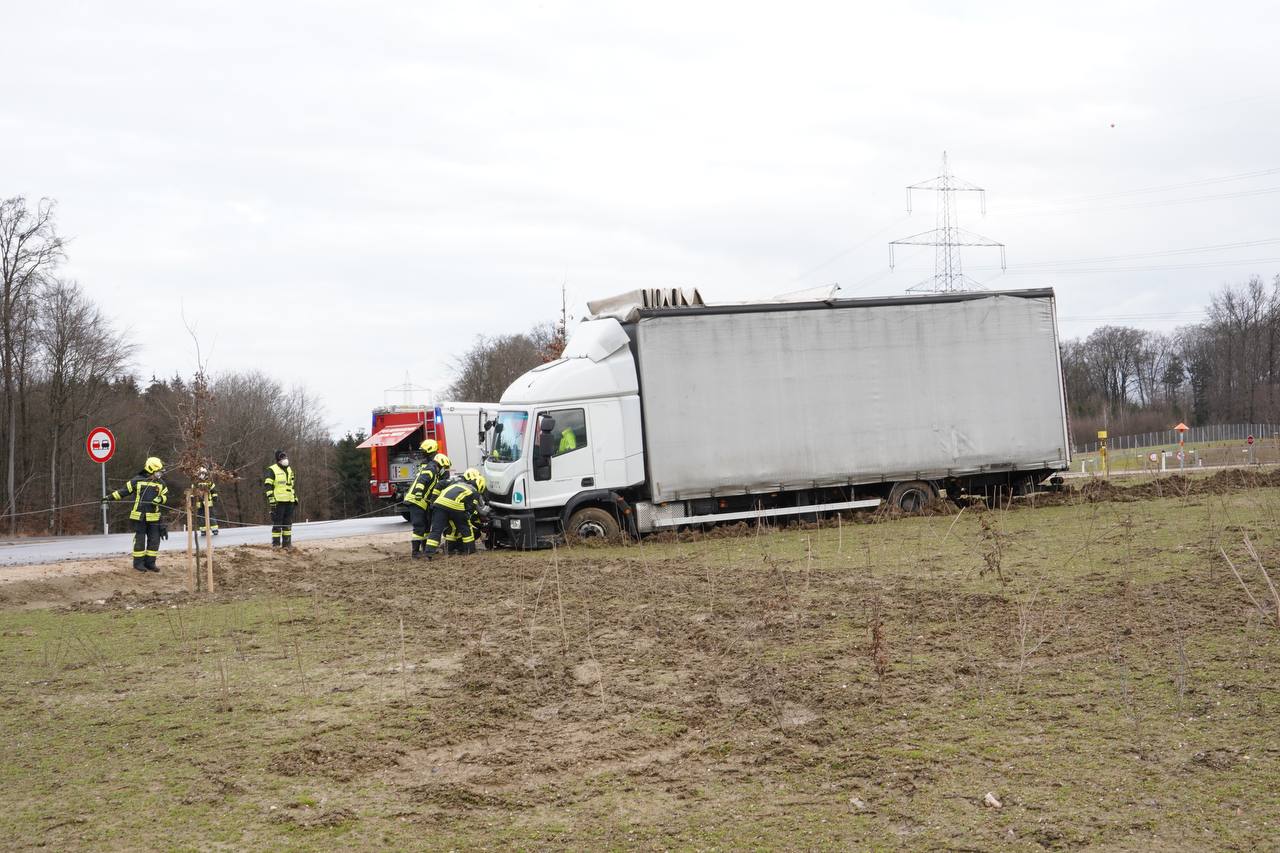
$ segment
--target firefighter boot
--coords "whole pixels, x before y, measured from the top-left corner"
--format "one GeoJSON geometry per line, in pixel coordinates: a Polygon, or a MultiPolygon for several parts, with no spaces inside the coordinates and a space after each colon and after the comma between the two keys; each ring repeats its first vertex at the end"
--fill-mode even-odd
{"type": "Polygon", "coordinates": [[[154,572],[158,573],[159,570],[156,564],[156,557],[147,556],[144,561],[145,571],[154,572]]]}
{"type": "Polygon", "coordinates": [[[140,557],[133,557],[133,569],[142,572],[146,571],[144,564],[144,558],[140,557]]]}
{"type": "Polygon", "coordinates": [[[421,546],[422,544],[420,540],[412,540],[411,545],[411,559],[419,559],[421,556],[421,546]]]}

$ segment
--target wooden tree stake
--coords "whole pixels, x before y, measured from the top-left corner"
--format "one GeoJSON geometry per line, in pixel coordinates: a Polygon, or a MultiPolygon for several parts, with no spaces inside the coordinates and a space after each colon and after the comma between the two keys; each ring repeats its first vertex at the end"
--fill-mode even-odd
{"type": "Polygon", "coordinates": [[[191,593],[196,592],[197,578],[197,569],[194,545],[193,496],[188,492],[186,496],[187,539],[188,589],[191,593]]]}
{"type": "Polygon", "coordinates": [[[210,593],[214,592],[213,555],[214,550],[210,514],[210,507],[207,498],[204,504],[204,528],[207,548],[206,553],[207,576],[206,591],[210,593]]]}

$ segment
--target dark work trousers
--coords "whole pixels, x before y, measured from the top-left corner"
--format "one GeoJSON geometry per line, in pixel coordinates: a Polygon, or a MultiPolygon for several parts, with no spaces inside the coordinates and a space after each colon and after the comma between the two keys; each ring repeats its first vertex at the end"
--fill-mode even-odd
{"type": "Polygon", "coordinates": [[[452,534],[457,536],[464,549],[463,553],[474,550],[474,536],[468,512],[441,506],[437,504],[433,507],[431,531],[426,541],[425,554],[432,555],[436,553],[447,530],[452,534]]]}
{"type": "Polygon", "coordinates": [[[156,563],[160,541],[160,521],[153,521],[138,520],[132,522],[134,531],[133,552],[133,568],[138,569],[156,570],[156,563]]]}
{"type": "Polygon", "coordinates": [[[272,546],[291,548],[292,524],[296,506],[296,502],[277,502],[271,511],[272,529],[272,546]]]}
{"type": "Polygon", "coordinates": [[[410,521],[412,526],[411,543],[411,553],[416,555],[422,550],[427,537],[430,519],[429,510],[412,503],[407,503],[410,521]]]}

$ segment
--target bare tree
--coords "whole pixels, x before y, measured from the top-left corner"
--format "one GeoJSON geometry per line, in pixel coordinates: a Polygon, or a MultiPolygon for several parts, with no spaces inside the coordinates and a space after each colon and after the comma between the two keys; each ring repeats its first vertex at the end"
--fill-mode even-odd
{"type": "Polygon", "coordinates": [[[110,387],[111,381],[126,369],[135,349],[108,322],[75,282],[53,279],[42,287],[37,311],[34,336],[38,345],[46,403],[46,427],[49,433],[49,529],[54,532],[62,532],[58,523],[59,487],[59,459],[66,451],[63,440],[65,431],[73,423],[99,407],[110,387]]]}
{"type": "Polygon", "coordinates": [[[526,333],[489,337],[479,336],[471,348],[456,361],[454,366],[456,379],[446,392],[451,399],[484,402],[498,401],[503,393],[512,382],[528,370],[557,357],[563,350],[556,327],[549,322],[536,326],[526,333]]]}
{"type": "Polygon", "coordinates": [[[44,198],[33,208],[28,207],[26,199],[19,196],[0,201],[0,339],[0,371],[3,381],[6,422],[6,482],[10,535],[16,534],[17,493],[16,480],[19,403],[17,389],[26,379],[22,366],[26,355],[27,330],[30,326],[30,298],[63,258],[63,242],[57,234],[54,221],[54,201],[44,198]]]}

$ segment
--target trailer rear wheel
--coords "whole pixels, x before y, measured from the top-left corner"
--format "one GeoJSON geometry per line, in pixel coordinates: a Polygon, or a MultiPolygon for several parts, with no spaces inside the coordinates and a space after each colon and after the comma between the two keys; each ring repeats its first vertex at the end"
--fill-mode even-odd
{"type": "Polygon", "coordinates": [[[566,536],[570,539],[613,539],[618,537],[620,533],[620,527],[614,516],[606,510],[596,507],[587,507],[575,511],[570,517],[566,525],[566,536]]]}
{"type": "Polygon", "coordinates": [[[907,481],[894,484],[889,493],[888,503],[891,508],[909,514],[919,513],[930,503],[937,499],[938,494],[933,485],[925,481],[907,481]]]}

